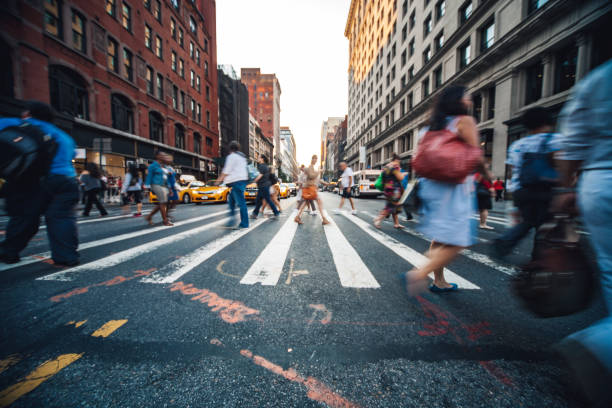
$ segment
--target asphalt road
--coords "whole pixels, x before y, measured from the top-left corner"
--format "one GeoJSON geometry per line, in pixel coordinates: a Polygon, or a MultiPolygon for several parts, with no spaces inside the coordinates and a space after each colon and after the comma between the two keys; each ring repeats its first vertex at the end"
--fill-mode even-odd
{"type": "MultiPolygon", "coordinates": [[[[604,315],[599,299],[585,312],[565,318],[538,319],[525,312],[508,290],[513,266],[490,257],[489,241],[505,228],[501,218],[491,220],[496,231],[481,231],[479,243],[451,264],[449,281],[460,282],[460,292],[441,295],[426,293],[409,299],[396,276],[418,262],[429,244],[414,231],[415,223],[405,222],[406,230],[398,231],[387,221],[379,233],[371,227],[372,217],[384,205],[381,199],[358,199],[358,215],[331,213],[340,198],[330,193],[321,193],[334,225],[323,227],[318,216],[303,215],[305,224],[298,227],[291,221],[295,198],[284,200],[281,219],[261,218],[244,231],[225,229],[226,205],[181,205],[174,213],[175,227],[147,226],[142,218],[123,217],[116,208],[107,218],[79,219],[81,265],[63,269],[50,264],[44,228],[31,242],[18,265],[0,265],[0,302],[2,313],[0,348],[0,407],[137,407],[558,407],[573,406],[567,373],[549,349],[552,344],[604,315]]],[[[526,242],[511,256],[513,261],[525,260],[530,247],[526,242]]],[[[6,226],[6,217],[0,218],[0,230],[6,226]]]]}

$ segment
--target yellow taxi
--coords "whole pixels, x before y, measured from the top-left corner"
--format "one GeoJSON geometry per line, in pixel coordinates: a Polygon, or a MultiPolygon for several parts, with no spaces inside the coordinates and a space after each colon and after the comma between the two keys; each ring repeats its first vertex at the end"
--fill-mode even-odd
{"type": "MultiPolygon", "coordinates": [[[[183,188],[178,191],[178,197],[180,202],[187,204],[194,202],[198,203],[205,202],[226,202],[229,194],[230,188],[223,186],[214,186],[214,180],[209,182],[209,186],[203,182],[195,180],[190,182],[183,188]]],[[[157,197],[151,192],[149,192],[149,201],[153,203],[157,203],[157,197]]]]}
{"type": "Polygon", "coordinates": [[[279,198],[281,199],[285,199],[290,197],[291,191],[288,185],[284,183],[280,183],[279,188],[280,186],[280,191],[279,198]]]}
{"type": "Polygon", "coordinates": [[[244,196],[246,201],[255,201],[257,196],[258,191],[258,187],[256,183],[251,183],[246,186],[244,196]]]}

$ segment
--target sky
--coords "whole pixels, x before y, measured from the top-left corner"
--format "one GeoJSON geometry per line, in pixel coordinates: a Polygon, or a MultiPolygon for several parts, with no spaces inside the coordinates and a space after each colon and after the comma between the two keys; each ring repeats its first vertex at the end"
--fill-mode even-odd
{"type": "Polygon", "coordinates": [[[290,126],[296,141],[298,164],[308,164],[313,153],[320,155],[320,135],[322,122],[329,117],[344,116],[348,109],[348,41],[344,36],[344,30],[351,0],[217,0],[217,64],[232,64],[239,76],[241,67],[260,67],[262,73],[275,73],[281,85],[281,126],[290,126]]]}

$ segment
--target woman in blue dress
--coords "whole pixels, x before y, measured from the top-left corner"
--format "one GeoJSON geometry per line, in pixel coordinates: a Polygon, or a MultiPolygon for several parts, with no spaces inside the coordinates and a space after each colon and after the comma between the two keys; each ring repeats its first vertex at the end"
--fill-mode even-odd
{"type": "MultiPolygon", "coordinates": [[[[443,270],[462,250],[474,244],[476,237],[476,226],[472,216],[476,210],[476,200],[473,188],[473,176],[470,175],[460,184],[437,181],[425,178],[420,178],[419,195],[421,202],[421,214],[419,224],[419,231],[432,241],[427,255],[429,259],[428,263],[407,273],[406,278],[412,293],[424,283],[430,273],[434,272],[434,282],[428,287],[432,292],[443,293],[457,290],[457,284],[446,282],[443,270]]],[[[467,114],[472,102],[464,87],[452,86],[444,90],[437,101],[432,114],[429,129],[433,131],[447,129],[456,134],[467,143],[474,146],[479,146],[479,136],[475,119],[467,114]]],[[[480,166],[483,174],[489,174],[484,168],[484,159],[480,166]]]]}

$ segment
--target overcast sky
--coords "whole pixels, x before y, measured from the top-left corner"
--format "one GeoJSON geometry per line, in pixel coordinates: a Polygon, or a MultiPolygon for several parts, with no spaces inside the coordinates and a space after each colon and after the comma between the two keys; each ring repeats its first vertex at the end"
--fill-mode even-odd
{"type": "Polygon", "coordinates": [[[308,163],[312,154],[320,154],[320,132],[322,121],[331,116],[345,116],[348,108],[347,74],[348,60],[348,42],[343,33],[351,0],[217,0],[217,32],[218,64],[232,64],[239,76],[241,67],[260,67],[263,73],[276,73],[281,87],[281,126],[290,126],[296,139],[298,164],[308,163]]]}

